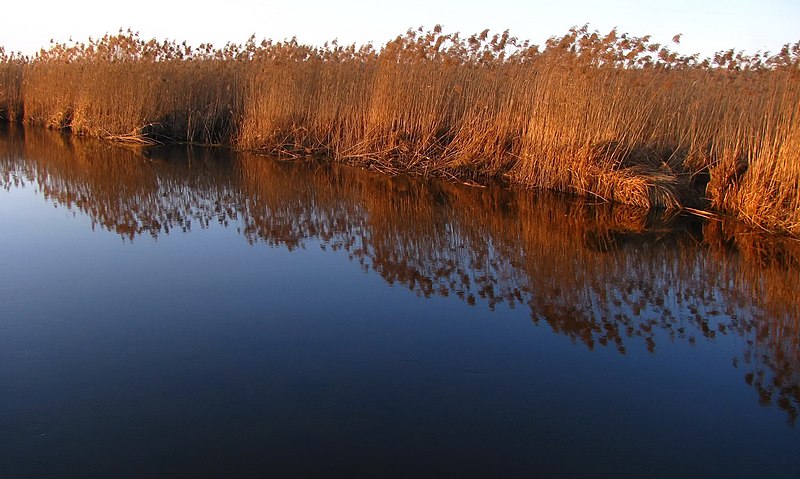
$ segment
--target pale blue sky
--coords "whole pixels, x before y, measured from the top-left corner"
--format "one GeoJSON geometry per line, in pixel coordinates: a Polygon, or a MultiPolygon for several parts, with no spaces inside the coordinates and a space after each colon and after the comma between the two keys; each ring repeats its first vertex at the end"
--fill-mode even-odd
{"type": "Polygon", "coordinates": [[[31,53],[48,44],[50,38],[81,40],[130,27],[148,38],[186,40],[195,45],[208,40],[219,46],[228,41],[241,43],[254,33],[259,38],[285,39],[295,35],[300,42],[316,44],[336,38],[342,43],[373,41],[378,46],[411,27],[443,24],[447,32],[475,33],[487,28],[498,31],[509,28],[514,35],[541,43],[550,36],[565,34],[570,26],[586,24],[605,33],[613,27],[637,36],[652,34],[656,41],[667,42],[677,33],[684,33],[679,51],[707,55],[722,49],[735,48],[751,52],[768,49],[774,51],[784,44],[800,40],[800,0],[682,0],[660,1],[610,0],[600,2],[581,0],[544,1],[490,0],[431,1],[425,0],[365,1],[257,1],[251,0],[203,1],[139,0],[120,4],[107,0],[57,0],[22,1],[6,0],[0,25],[0,42],[6,49],[31,53]]]}

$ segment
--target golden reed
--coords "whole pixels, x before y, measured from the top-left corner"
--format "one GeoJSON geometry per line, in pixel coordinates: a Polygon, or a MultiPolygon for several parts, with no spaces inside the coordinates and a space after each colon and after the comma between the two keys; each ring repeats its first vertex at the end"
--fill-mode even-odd
{"type": "Polygon", "coordinates": [[[230,44],[220,48],[144,40],[131,30],[82,43],[55,43],[32,58],[0,52],[0,118],[70,130],[75,134],[142,143],[175,141],[230,144],[238,148],[295,155],[315,154],[388,172],[405,171],[463,179],[496,178],[525,187],[545,188],[647,207],[667,208],[700,207],[731,215],[771,231],[800,235],[800,41],[774,54],[745,55],[729,49],[708,59],[680,55],[646,37],[635,37],[612,31],[604,36],[583,26],[537,46],[504,33],[491,35],[488,31],[467,37],[443,33],[439,26],[430,31],[411,30],[376,50],[372,45],[311,47],[291,41],[230,44]]]}

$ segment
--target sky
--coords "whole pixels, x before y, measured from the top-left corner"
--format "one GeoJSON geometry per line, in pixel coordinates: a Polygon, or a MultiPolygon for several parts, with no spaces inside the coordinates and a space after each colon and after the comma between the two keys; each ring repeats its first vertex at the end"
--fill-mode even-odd
{"type": "Polygon", "coordinates": [[[65,41],[71,38],[80,41],[129,28],[140,33],[141,37],[184,41],[197,45],[206,41],[220,47],[228,42],[242,43],[254,33],[258,39],[284,40],[295,36],[302,43],[317,45],[337,38],[340,44],[371,42],[378,46],[411,28],[443,25],[445,32],[477,33],[487,28],[499,32],[509,28],[512,35],[541,44],[549,37],[563,35],[573,26],[589,25],[591,29],[606,33],[613,27],[635,36],[652,35],[655,42],[668,43],[675,34],[683,34],[677,50],[682,53],[708,56],[717,51],[733,48],[751,53],[767,50],[775,52],[783,45],[800,41],[800,0],[607,0],[600,2],[586,0],[534,1],[508,0],[470,0],[448,1],[421,0],[367,1],[316,0],[270,1],[241,0],[205,1],[138,0],[134,2],[117,3],[112,0],[4,0],[0,11],[0,45],[7,50],[31,54],[48,45],[51,39],[65,41]]]}

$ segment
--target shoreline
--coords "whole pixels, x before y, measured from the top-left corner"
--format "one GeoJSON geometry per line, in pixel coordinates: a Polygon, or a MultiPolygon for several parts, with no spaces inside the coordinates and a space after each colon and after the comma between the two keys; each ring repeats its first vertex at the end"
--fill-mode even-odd
{"type": "Polygon", "coordinates": [[[722,52],[713,59],[679,56],[664,46],[613,31],[604,36],[578,27],[540,47],[503,34],[466,36],[442,33],[438,28],[428,32],[408,32],[375,51],[372,45],[311,47],[293,41],[249,43],[218,48],[142,40],[132,31],[75,45],[56,44],[33,59],[4,54],[0,59],[0,116],[9,121],[69,131],[73,134],[144,145],[152,141],[223,144],[245,151],[320,156],[389,173],[406,172],[472,183],[489,177],[525,189],[546,189],[648,208],[730,215],[766,231],[800,238],[800,42],[771,57],[722,52]]]}

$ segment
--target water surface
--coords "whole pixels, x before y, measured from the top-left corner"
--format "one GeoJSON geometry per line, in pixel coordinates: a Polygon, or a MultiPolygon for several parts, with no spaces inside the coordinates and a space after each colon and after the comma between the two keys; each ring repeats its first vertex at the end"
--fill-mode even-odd
{"type": "Polygon", "coordinates": [[[191,147],[133,149],[32,129],[0,131],[0,450],[0,477],[344,476],[348,477],[459,476],[797,477],[799,471],[800,343],[800,245],[754,234],[736,225],[583,202],[538,193],[464,186],[401,176],[395,177],[309,160],[292,161],[191,147]]]}

